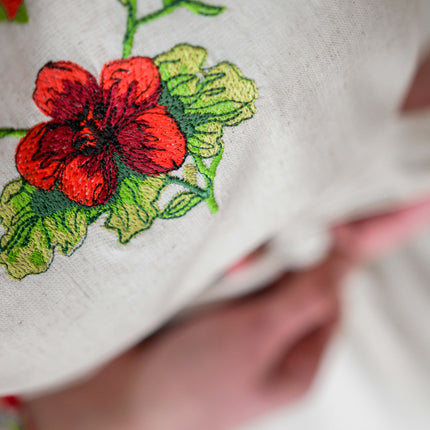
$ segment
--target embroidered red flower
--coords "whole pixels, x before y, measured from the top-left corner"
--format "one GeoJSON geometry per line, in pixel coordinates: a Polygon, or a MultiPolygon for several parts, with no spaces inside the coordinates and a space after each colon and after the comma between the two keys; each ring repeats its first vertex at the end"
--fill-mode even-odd
{"type": "Polygon", "coordinates": [[[18,13],[18,11],[23,1],[24,0],[0,0],[0,5],[2,5],[4,9],[9,20],[11,20],[11,21],[15,19],[18,13]]]}
{"type": "Polygon", "coordinates": [[[51,117],[51,121],[33,126],[17,146],[16,161],[18,171],[32,186],[49,191],[57,185],[68,198],[82,205],[91,206],[104,204],[112,197],[118,182],[118,159],[137,172],[152,176],[178,169],[185,157],[186,151],[185,137],[165,107],[158,104],[162,88],[158,69],[150,58],[135,57],[107,63],[103,68],[99,84],[91,74],[77,64],[61,61],[45,65],[38,74],[33,100],[43,113],[51,117]]]}

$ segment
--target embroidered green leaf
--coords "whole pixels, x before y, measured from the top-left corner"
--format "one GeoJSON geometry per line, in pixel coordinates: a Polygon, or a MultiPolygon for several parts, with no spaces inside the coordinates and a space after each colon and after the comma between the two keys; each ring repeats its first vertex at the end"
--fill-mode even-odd
{"type": "Polygon", "coordinates": [[[238,68],[232,64],[224,62],[212,68],[205,74],[205,78],[201,83],[197,97],[190,99],[186,109],[186,113],[193,114],[208,115],[212,121],[219,121],[225,125],[232,126],[236,125],[243,121],[252,117],[257,112],[254,105],[257,95],[257,90],[254,82],[244,77],[238,68]]]}
{"type": "Polygon", "coordinates": [[[190,184],[193,185],[197,185],[197,174],[198,170],[194,164],[186,164],[184,167],[184,180],[190,184]]]}
{"type": "Polygon", "coordinates": [[[201,73],[203,64],[206,60],[207,54],[205,48],[190,46],[192,45],[182,44],[176,46],[170,50],[155,57],[154,62],[158,67],[160,74],[162,80],[165,84],[170,93],[174,96],[191,96],[197,92],[200,79],[196,74],[201,73]]]}
{"type": "Polygon", "coordinates": [[[58,188],[54,188],[54,190],[48,192],[37,188],[32,195],[31,205],[36,214],[44,218],[49,217],[53,218],[60,214],[69,213],[68,211],[73,208],[79,208],[80,210],[76,212],[81,216],[86,215],[88,225],[96,221],[101,214],[108,212],[108,208],[105,206],[84,207],[79,205],[66,197],[58,188]]]}
{"type": "Polygon", "coordinates": [[[219,152],[221,144],[221,138],[224,128],[223,124],[218,122],[208,122],[208,115],[192,115],[185,113],[185,105],[180,101],[178,96],[173,96],[167,91],[163,91],[159,101],[160,104],[168,107],[169,111],[179,124],[182,131],[187,136],[187,148],[192,153],[204,157],[210,157],[214,156],[219,152]]]}
{"type": "Polygon", "coordinates": [[[45,224],[51,236],[51,241],[58,246],[60,252],[64,255],[71,255],[76,249],[78,244],[80,244],[85,237],[87,232],[87,218],[84,211],[75,208],[73,208],[64,213],[57,213],[49,217],[45,218],[45,224]]]}
{"type": "Polygon", "coordinates": [[[223,124],[215,122],[210,122],[196,126],[193,134],[187,141],[189,151],[202,157],[206,158],[215,156],[220,151],[222,144],[220,139],[223,133],[223,124]]]}
{"type": "Polygon", "coordinates": [[[132,176],[125,178],[122,182],[118,193],[110,208],[111,212],[105,223],[106,228],[117,232],[120,244],[126,244],[132,238],[139,233],[149,228],[158,215],[159,211],[156,202],[162,189],[165,184],[165,178],[163,174],[155,177],[146,177],[143,179],[132,176]]]}
{"type": "Polygon", "coordinates": [[[198,1],[184,1],[183,6],[191,12],[199,15],[210,16],[216,16],[222,13],[225,9],[225,7],[216,6],[208,5],[198,1]]]}
{"type": "Polygon", "coordinates": [[[78,205],[69,199],[57,188],[51,191],[46,191],[39,189],[32,188],[32,192],[31,205],[33,211],[41,217],[44,218],[49,217],[59,212],[66,212],[70,209],[74,207],[78,207],[78,205]]]}
{"type": "Polygon", "coordinates": [[[160,215],[160,219],[161,218],[167,219],[180,217],[184,215],[195,206],[202,201],[201,197],[197,195],[192,192],[187,191],[178,194],[171,200],[163,211],[160,215]]]}
{"type": "Polygon", "coordinates": [[[28,184],[21,179],[17,179],[7,184],[0,198],[0,221],[5,230],[5,232],[0,241],[0,264],[5,266],[12,277],[19,280],[30,274],[35,274],[43,272],[48,268],[53,258],[54,250],[57,245],[62,254],[69,255],[80,245],[85,237],[87,229],[87,219],[83,211],[76,206],[70,208],[64,212],[53,213],[48,216],[41,216],[32,205],[32,202],[36,189],[28,184]]]}
{"type": "Polygon", "coordinates": [[[217,16],[225,10],[225,7],[222,7],[209,5],[199,1],[189,0],[163,0],[163,7],[181,6],[187,8],[191,12],[199,15],[210,16],[217,16]]]}
{"type": "Polygon", "coordinates": [[[253,81],[244,77],[238,68],[230,63],[224,62],[208,70],[202,68],[206,58],[206,51],[202,48],[184,44],[176,46],[171,50],[158,56],[154,59],[166,88],[172,96],[178,96],[180,101],[185,105],[185,114],[208,114],[207,120],[215,120],[220,121],[227,125],[234,125],[253,116],[256,111],[254,104],[257,97],[257,89],[253,81]]]}
{"type": "Polygon", "coordinates": [[[203,48],[186,45],[177,46],[154,59],[159,69],[164,88],[160,103],[165,105],[180,124],[187,137],[189,151],[202,157],[213,157],[218,153],[221,147],[221,139],[225,126],[234,126],[254,115],[256,111],[254,103],[257,97],[257,88],[253,81],[244,77],[240,70],[232,64],[224,62],[210,69],[203,69],[203,65],[206,60],[206,52],[203,48]]]}

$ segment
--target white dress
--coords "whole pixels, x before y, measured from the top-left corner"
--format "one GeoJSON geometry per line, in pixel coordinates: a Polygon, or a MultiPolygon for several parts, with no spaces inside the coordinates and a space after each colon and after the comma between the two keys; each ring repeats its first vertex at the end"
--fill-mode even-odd
{"type": "MultiPolygon", "coordinates": [[[[0,278],[0,394],[29,393],[63,384],[99,366],[137,342],[180,311],[196,302],[243,292],[243,287],[257,287],[282,269],[303,265],[321,256],[328,247],[327,230],[332,222],[419,197],[430,190],[430,147],[427,143],[430,125],[425,115],[399,119],[398,109],[410,83],[429,35],[421,1],[385,0],[322,0],[305,2],[301,0],[224,0],[225,11],[209,9],[205,16],[182,7],[144,25],[135,34],[132,55],[153,58],[127,65],[130,77],[141,66],[143,78],[121,88],[111,73],[102,83],[107,92],[102,97],[122,97],[138,88],[142,95],[133,99],[145,112],[147,122],[158,121],[164,134],[154,129],[147,145],[169,139],[163,150],[169,155],[158,162],[156,151],[151,149],[152,165],[128,137],[107,141],[94,104],[98,87],[83,69],[98,77],[105,64],[121,58],[126,20],[125,4],[114,0],[72,1],[38,0],[27,4],[29,22],[22,25],[0,22],[0,70],[3,82],[0,88],[0,133],[9,127],[19,130],[0,140],[0,187],[4,190],[0,216],[4,220],[0,278]],[[272,253],[257,284],[216,285],[216,280],[230,265],[267,240],[274,238],[272,253]],[[39,142],[37,124],[51,120],[50,116],[67,128],[53,128],[54,152],[43,152],[45,164],[36,155],[39,142]],[[184,108],[208,114],[213,122],[202,116],[204,141],[183,131],[191,113],[181,117],[184,108]],[[103,153],[112,158],[92,158],[92,180],[88,184],[75,174],[79,148],[81,158],[103,153]],[[37,223],[54,199],[68,218],[59,218],[51,214],[25,237],[24,213],[37,223]],[[114,163],[144,166],[139,171],[149,177],[130,184],[130,177],[115,173],[114,163]],[[58,74],[72,73],[74,85],[61,87],[61,97],[50,90],[60,88],[50,73],[55,69],[58,74]],[[160,177],[149,173],[155,164],[174,178],[160,195],[160,177]],[[135,201],[130,208],[126,186],[144,189],[143,209],[135,201]],[[181,74],[193,77],[184,84],[180,73],[169,68],[186,58],[181,74]],[[98,203],[114,205],[89,221],[98,203]],[[214,160],[220,164],[212,177],[196,174],[214,166],[214,160]],[[182,96],[181,104],[175,106],[175,91],[192,91],[182,96]],[[212,90],[197,97],[190,86],[212,90]],[[220,158],[221,134],[224,126],[224,155],[220,158]],[[67,146],[68,158],[54,159],[67,146]],[[176,193],[185,193],[174,204],[168,205],[176,193]],[[15,163],[15,152],[21,137],[26,141],[20,147],[15,163]],[[59,98],[67,110],[55,111],[59,98]],[[133,217],[135,230],[129,230],[128,216],[133,217]],[[204,70],[199,66],[206,50],[207,56],[204,70]],[[76,99],[71,89],[79,87],[76,99]],[[76,203],[87,206],[84,213],[76,203]],[[47,245],[46,235],[55,239],[47,245]],[[110,192],[120,197],[113,201],[110,192]]],[[[162,1],[138,2],[138,17],[158,9],[162,1]]],[[[103,119],[120,117],[122,107],[109,110],[107,101],[103,106],[103,119]]],[[[118,74],[125,63],[117,62],[111,66],[118,74]]]]}

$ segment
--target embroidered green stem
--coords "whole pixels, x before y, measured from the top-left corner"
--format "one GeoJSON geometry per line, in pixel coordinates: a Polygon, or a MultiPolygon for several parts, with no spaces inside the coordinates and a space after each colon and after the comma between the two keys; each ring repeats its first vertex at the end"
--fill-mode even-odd
{"type": "Polygon", "coordinates": [[[210,166],[209,171],[211,179],[210,195],[208,199],[206,201],[212,213],[215,214],[218,210],[218,205],[215,199],[214,192],[213,181],[215,177],[216,173],[216,170],[222,158],[223,153],[224,149],[223,145],[219,153],[214,158],[210,166]]]}
{"type": "Polygon", "coordinates": [[[208,198],[209,194],[209,189],[205,189],[205,190],[197,186],[191,184],[177,177],[173,176],[168,176],[167,174],[166,178],[166,182],[169,184],[175,184],[183,186],[183,187],[188,189],[194,193],[199,196],[204,200],[208,198]]]}
{"type": "Polygon", "coordinates": [[[222,158],[224,149],[224,144],[221,149],[217,155],[213,159],[209,168],[206,166],[201,158],[197,156],[192,156],[200,173],[205,177],[207,185],[207,191],[209,191],[209,194],[205,200],[209,208],[214,215],[217,212],[219,208],[214,195],[214,186],[213,182],[216,174],[216,170],[222,158]]]}
{"type": "Polygon", "coordinates": [[[171,13],[179,7],[182,5],[179,3],[175,3],[171,5],[149,14],[137,20],[137,25],[139,26],[150,22],[162,17],[171,13]]]}
{"type": "Polygon", "coordinates": [[[140,18],[136,18],[136,12],[137,8],[136,4],[136,0],[119,0],[126,7],[128,12],[126,32],[124,36],[123,45],[123,58],[127,58],[131,55],[134,39],[135,34],[137,30],[140,26],[155,20],[164,16],[171,13],[180,6],[180,3],[174,3],[159,10],[140,18]]]}
{"type": "Polygon", "coordinates": [[[29,130],[27,129],[23,129],[5,128],[1,128],[0,131],[0,138],[9,137],[17,137],[21,138],[25,136],[29,130]]]}
{"type": "Polygon", "coordinates": [[[136,22],[136,0],[118,0],[127,8],[127,18],[126,31],[124,35],[123,44],[123,58],[127,58],[131,53],[133,42],[134,35],[137,29],[136,22]]]}
{"type": "Polygon", "coordinates": [[[202,2],[193,0],[163,0],[163,7],[156,11],[148,14],[140,18],[136,18],[137,8],[137,0],[118,0],[127,8],[127,21],[126,30],[123,41],[123,58],[127,58],[131,55],[132,51],[135,33],[140,26],[160,18],[171,13],[180,7],[184,7],[194,14],[205,16],[214,16],[218,15],[224,11],[224,7],[208,5],[202,2]]]}

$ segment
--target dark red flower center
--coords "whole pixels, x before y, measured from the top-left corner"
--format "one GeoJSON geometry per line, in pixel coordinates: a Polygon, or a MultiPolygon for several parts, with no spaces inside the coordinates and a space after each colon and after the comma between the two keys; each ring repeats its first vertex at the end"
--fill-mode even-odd
{"type": "Polygon", "coordinates": [[[74,135],[72,144],[76,152],[85,155],[96,155],[103,151],[106,147],[115,143],[115,131],[113,127],[104,123],[104,109],[102,105],[98,105],[94,111],[86,107],[81,117],[77,120],[67,122],[74,135]]]}

